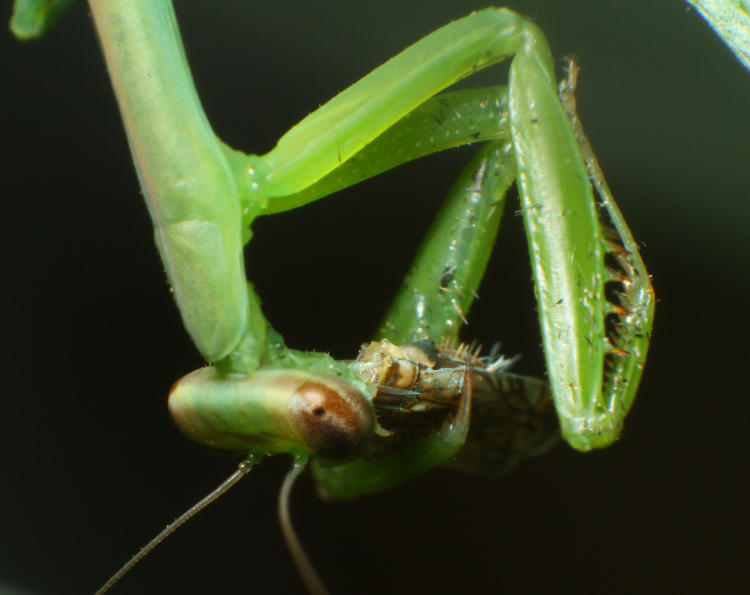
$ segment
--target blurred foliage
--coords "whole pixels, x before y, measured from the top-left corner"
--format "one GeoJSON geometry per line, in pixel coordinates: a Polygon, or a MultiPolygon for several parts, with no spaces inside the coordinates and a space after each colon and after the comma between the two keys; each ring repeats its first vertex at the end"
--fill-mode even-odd
{"type": "Polygon", "coordinates": [[[750,70],[750,2],[746,0],[686,0],[698,10],[745,66],[750,70]]]}
{"type": "Polygon", "coordinates": [[[26,41],[36,39],[45,34],[75,0],[15,0],[10,24],[10,28],[14,35],[20,40],[26,41]]]}

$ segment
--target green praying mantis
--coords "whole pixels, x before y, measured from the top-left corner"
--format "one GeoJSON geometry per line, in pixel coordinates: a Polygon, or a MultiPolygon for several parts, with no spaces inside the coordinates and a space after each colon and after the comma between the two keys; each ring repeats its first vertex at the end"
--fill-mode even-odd
{"type": "MultiPolygon", "coordinates": [[[[212,131],[194,89],[170,2],[91,1],[90,5],[120,107],[143,191],[154,223],[156,242],[185,326],[208,365],[178,380],[169,396],[170,413],[184,433],[212,449],[250,453],[230,482],[238,480],[265,454],[289,453],[297,463],[282,491],[284,503],[293,479],[310,459],[314,476],[325,496],[343,499],[383,490],[443,462],[501,472],[518,459],[544,449],[555,434],[547,428],[545,406],[551,394],[565,441],[581,452],[606,446],[617,438],[635,395],[646,355],[653,315],[654,295],[638,249],[604,181],[574,111],[574,69],[558,90],[551,54],[539,29],[508,9],[489,9],[474,13],[427,36],[331,100],[286,133],[268,155],[246,155],[222,143],[212,131]],[[255,218],[299,207],[413,159],[447,148],[481,141],[487,142],[458,179],[375,337],[354,362],[337,361],[322,353],[290,350],[262,314],[259,297],[245,278],[242,248],[251,238],[250,226],[255,218]],[[459,345],[458,336],[481,280],[500,224],[505,193],[517,181],[532,263],[550,385],[509,373],[507,363],[495,354],[483,357],[459,345]],[[508,86],[439,93],[477,70],[512,57],[508,86]],[[480,447],[497,448],[505,447],[499,460],[487,461],[480,447]],[[508,420],[531,431],[508,429],[508,420]],[[488,419],[499,424],[492,439],[488,419]]],[[[323,589],[289,529],[290,548],[312,591],[323,589]]],[[[288,526],[288,513],[282,508],[282,523],[288,526]]]]}

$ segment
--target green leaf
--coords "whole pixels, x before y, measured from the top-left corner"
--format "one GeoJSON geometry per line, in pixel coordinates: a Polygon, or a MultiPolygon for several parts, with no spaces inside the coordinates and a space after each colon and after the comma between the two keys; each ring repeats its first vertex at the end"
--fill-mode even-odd
{"type": "Polygon", "coordinates": [[[37,39],[44,35],[57,21],[74,0],[15,0],[9,28],[18,40],[27,41],[37,39]]]}

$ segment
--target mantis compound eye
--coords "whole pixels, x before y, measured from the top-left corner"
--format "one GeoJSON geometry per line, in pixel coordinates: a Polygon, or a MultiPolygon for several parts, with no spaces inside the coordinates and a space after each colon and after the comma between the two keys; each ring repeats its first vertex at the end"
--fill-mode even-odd
{"type": "Polygon", "coordinates": [[[193,440],[217,450],[262,452],[269,453],[295,452],[301,449],[327,461],[340,461],[355,457],[364,451],[375,428],[375,415],[371,399],[354,385],[335,376],[287,369],[261,370],[248,377],[224,376],[210,365],[190,373],[176,383],[169,395],[170,413],[180,429],[193,440]]]}
{"type": "Polygon", "coordinates": [[[297,387],[289,405],[290,418],[308,447],[319,457],[333,461],[339,461],[353,457],[362,452],[374,430],[375,418],[371,403],[362,393],[349,384],[332,378],[320,379],[311,378],[304,381],[297,387]]]}

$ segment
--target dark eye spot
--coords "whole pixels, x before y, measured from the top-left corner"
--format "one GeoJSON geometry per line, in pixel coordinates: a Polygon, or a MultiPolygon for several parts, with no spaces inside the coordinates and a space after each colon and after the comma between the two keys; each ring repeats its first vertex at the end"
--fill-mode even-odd
{"type": "Polygon", "coordinates": [[[348,383],[330,377],[316,377],[311,375],[297,386],[288,411],[304,442],[311,452],[320,458],[332,461],[341,461],[353,458],[362,452],[373,432],[375,424],[375,418],[371,403],[368,398],[348,383]]]}

